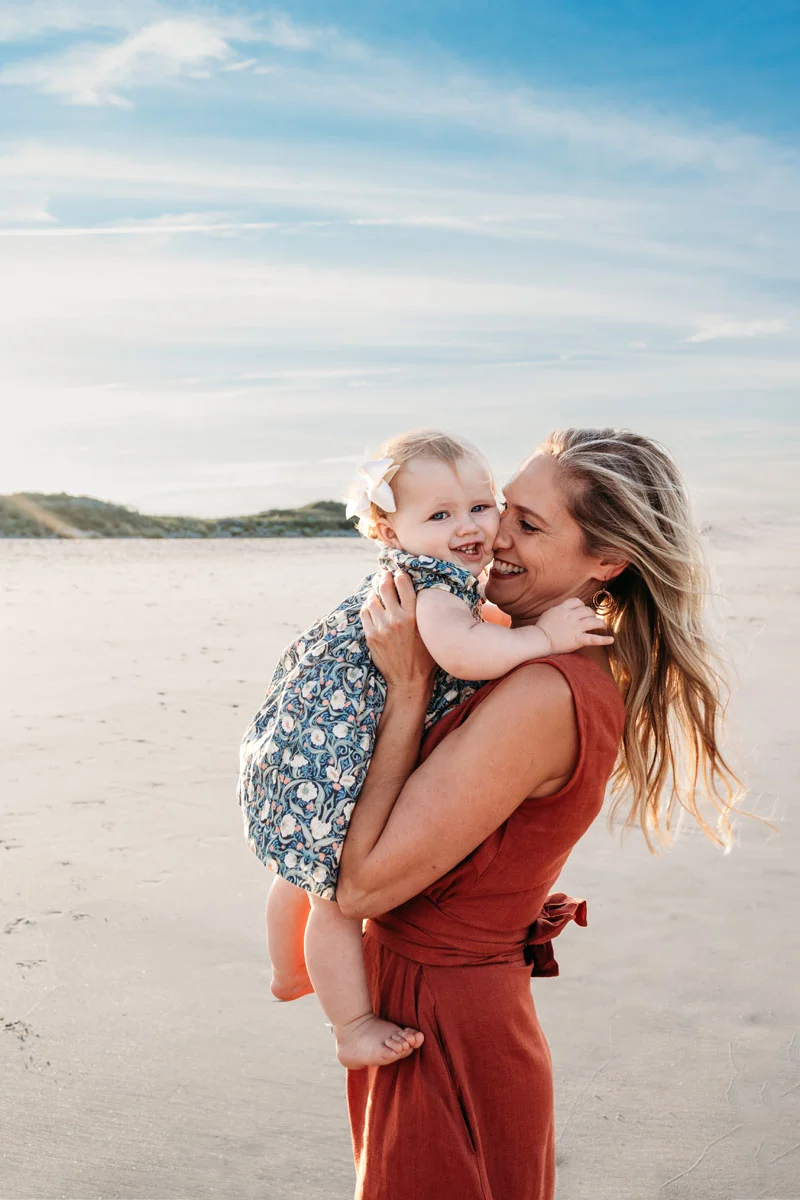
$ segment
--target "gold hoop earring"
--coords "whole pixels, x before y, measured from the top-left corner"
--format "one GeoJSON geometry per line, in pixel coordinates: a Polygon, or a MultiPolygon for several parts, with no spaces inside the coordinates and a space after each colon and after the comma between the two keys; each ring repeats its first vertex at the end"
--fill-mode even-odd
{"type": "Polygon", "coordinates": [[[613,602],[613,596],[607,588],[603,587],[593,594],[591,601],[591,606],[597,610],[602,607],[610,607],[613,602]]]}

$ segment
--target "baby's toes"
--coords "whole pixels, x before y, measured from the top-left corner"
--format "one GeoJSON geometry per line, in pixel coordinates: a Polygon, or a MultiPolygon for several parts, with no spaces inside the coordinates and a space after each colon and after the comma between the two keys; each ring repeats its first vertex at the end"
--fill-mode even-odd
{"type": "Polygon", "coordinates": [[[384,1044],[389,1048],[396,1052],[400,1052],[406,1049],[409,1044],[402,1031],[399,1030],[389,1035],[385,1040],[384,1044]]]}
{"type": "Polygon", "coordinates": [[[384,1043],[388,1051],[397,1059],[406,1057],[412,1053],[416,1047],[404,1036],[403,1032],[397,1032],[389,1036],[384,1043]]]}

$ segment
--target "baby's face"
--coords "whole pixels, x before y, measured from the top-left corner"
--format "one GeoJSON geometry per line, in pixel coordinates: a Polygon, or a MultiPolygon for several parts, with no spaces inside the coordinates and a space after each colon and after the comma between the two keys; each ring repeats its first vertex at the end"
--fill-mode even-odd
{"type": "Polygon", "coordinates": [[[397,509],[378,522],[378,534],[385,543],[415,555],[425,555],[452,562],[477,576],[493,557],[492,549],[499,524],[499,514],[487,464],[479,457],[465,456],[456,464],[452,465],[421,456],[404,465],[391,484],[397,509]]]}

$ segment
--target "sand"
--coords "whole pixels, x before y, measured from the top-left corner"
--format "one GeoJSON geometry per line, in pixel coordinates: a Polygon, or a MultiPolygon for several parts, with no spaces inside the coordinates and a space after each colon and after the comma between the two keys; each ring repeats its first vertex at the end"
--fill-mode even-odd
{"type": "MultiPolygon", "coordinates": [[[[3,592],[1,1005],[2,1091],[0,1194],[3,1198],[346,1200],[354,1183],[340,1067],[314,997],[283,1007],[270,999],[262,922],[267,876],[243,840],[234,794],[239,737],[261,697],[278,650],[307,620],[339,599],[373,562],[372,548],[355,540],[324,541],[8,542],[0,544],[3,592]]],[[[687,829],[670,854],[652,859],[635,833],[621,846],[600,820],[575,851],[558,885],[589,900],[589,927],[568,929],[559,941],[560,978],[535,981],[534,998],[552,1049],[556,1081],[559,1200],[791,1200],[800,1196],[800,1084],[796,684],[800,647],[797,603],[800,526],[732,520],[712,529],[710,548],[729,597],[728,640],[740,674],[733,713],[755,803],[780,826],[780,836],[748,821],[727,857],[687,829]]]]}

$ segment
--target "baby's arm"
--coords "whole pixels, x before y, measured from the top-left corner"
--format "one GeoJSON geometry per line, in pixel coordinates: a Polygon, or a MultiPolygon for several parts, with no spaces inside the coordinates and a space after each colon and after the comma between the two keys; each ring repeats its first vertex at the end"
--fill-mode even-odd
{"type": "Polygon", "coordinates": [[[570,599],[546,611],[534,625],[509,628],[475,619],[468,605],[456,595],[442,589],[430,588],[418,593],[416,614],[420,634],[433,658],[448,674],[463,680],[485,680],[498,678],[523,662],[553,654],[567,653],[584,646],[612,644],[614,639],[600,630],[602,623],[593,610],[577,599],[570,599]]]}

